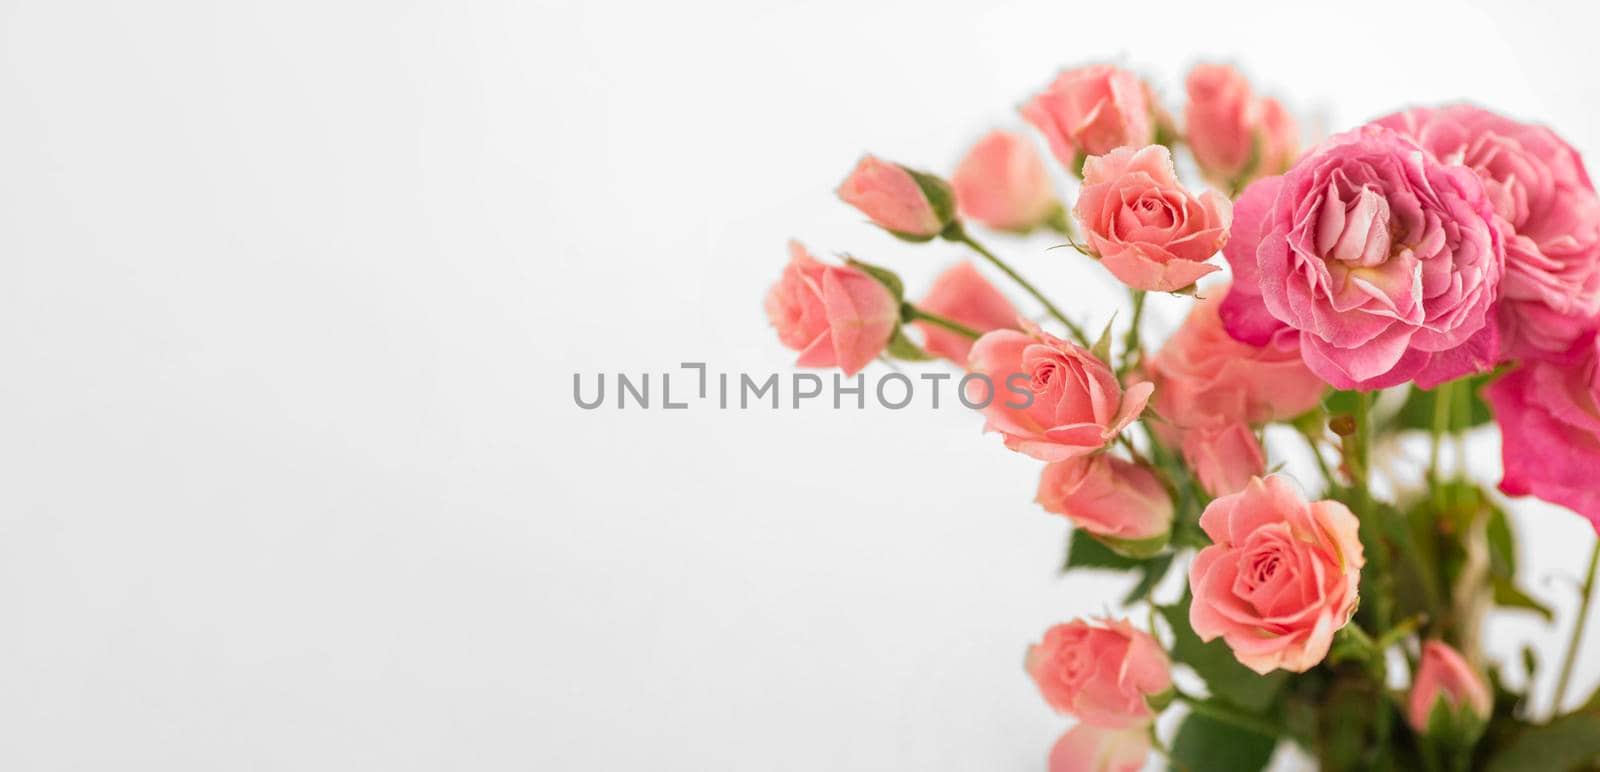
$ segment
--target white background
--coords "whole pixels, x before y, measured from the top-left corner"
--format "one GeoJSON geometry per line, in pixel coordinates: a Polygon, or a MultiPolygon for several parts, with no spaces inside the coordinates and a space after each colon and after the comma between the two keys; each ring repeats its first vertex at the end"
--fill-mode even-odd
{"type": "MultiPolygon", "coordinates": [[[[1593,4],[1553,9],[1532,4],[1270,3],[872,3],[98,2],[0,2],[0,736],[3,769],[1035,770],[1067,720],[1051,715],[1020,670],[1023,647],[1051,623],[1107,609],[1112,583],[1057,578],[1064,526],[1030,503],[1038,464],[1006,451],[964,410],[729,410],[578,410],[571,397],[573,373],[660,372],[695,359],[718,371],[790,372],[759,305],[792,237],[898,268],[917,294],[959,250],[894,243],[829,193],[863,150],[944,172],[984,129],[1017,123],[1013,107],[1064,64],[1111,59],[1139,68],[1175,100],[1184,70],[1201,56],[1236,61],[1313,125],[1337,130],[1403,105],[1467,98],[1552,124],[1592,157],[1600,157],[1593,4]]],[[[1517,508],[1531,591],[1569,614],[1591,529],[1568,512],[1530,505],[1517,508]]],[[[1101,323],[1117,297],[1098,269],[1039,240],[1006,248],[1079,318],[1101,323]]],[[[1527,641],[1554,660],[1567,633],[1513,620],[1493,625],[1494,651],[1511,654],[1527,641]]],[[[1492,482],[1498,455],[1489,436],[1474,453],[1474,469],[1492,482]]],[[[1600,652],[1590,643],[1577,695],[1597,679],[1600,652]]],[[[1152,315],[1174,323],[1183,306],[1163,299],[1152,315]]]]}

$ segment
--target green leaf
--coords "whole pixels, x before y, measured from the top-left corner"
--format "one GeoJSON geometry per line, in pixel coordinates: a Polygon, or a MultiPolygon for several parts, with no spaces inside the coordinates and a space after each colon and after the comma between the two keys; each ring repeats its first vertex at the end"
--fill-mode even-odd
{"type": "Polygon", "coordinates": [[[1190,714],[1184,720],[1172,744],[1171,755],[1174,762],[1170,769],[1192,772],[1215,770],[1231,772],[1250,772],[1263,769],[1270,759],[1277,743],[1275,738],[1239,728],[1199,714],[1190,714]]]}
{"type": "Polygon", "coordinates": [[[908,361],[928,361],[935,358],[918,346],[905,335],[903,328],[897,327],[894,332],[886,348],[886,353],[893,358],[908,361]]]}
{"type": "Polygon", "coordinates": [[[904,302],[904,283],[892,270],[862,261],[847,255],[843,257],[847,264],[865,272],[888,289],[894,298],[897,305],[904,302]]]}
{"type": "Polygon", "coordinates": [[[1527,770],[1570,770],[1589,767],[1600,760],[1600,712],[1592,708],[1586,708],[1574,713],[1556,719],[1547,724],[1528,726],[1517,733],[1490,758],[1485,768],[1489,772],[1523,772],[1527,770]]]}
{"type": "Polygon", "coordinates": [[[1531,611],[1542,617],[1546,623],[1554,622],[1554,615],[1551,609],[1536,599],[1529,596],[1515,586],[1511,579],[1494,575],[1492,579],[1493,591],[1493,598],[1495,605],[1502,607],[1523,609],[1531,611]]]}
{"type": "Polygon", "coordinates": [[[1104,569],[1122,571],[1128,571],[1140,568],[1144,561],[1119,555],[1109,547],[1081,529],[1074,529],[1070,533],[1066,560],[1063,567],[1063,571],[1075,569],[1104,569]]]}
{"type": "Polygon", "coordinates": [[[1263,676],[1240,664],[1221,638],[1205,643],[1194,632],[1189,621],[1190,597],[1187,592],[1179,603],[1158,607],[1174,633],[1173,658],[1190,666],[1206,682],[1208,689],[1214,697],[1248,711],[1259,712],[1270,706],[1288,679],[1288,672],[1279,670],[1263,676]]]}
{"type": "Polygon", "coordinates": [[[1090,352],[1098,359],[1103,362],[1110,362],[1112,332],[1116,314],[1114,313],[1107,323],[1099,337],[1091,347],[1090,352]]]}
{"type": "Polygon", "coordinates": [[[1144,562],[1140,567],[1141,577],[1139,581],[1123,600],[1123,605],[1131,605],[1146,598],[1154,588],[1168,573],[1174,558],[1174,554],[1169,552],[1144,562]]]}
{"type": "Polygon", "coordinates": [[[1439,397],[1448,393],[1444,429],[1448,433],[1460,432],[1489,422],[1493,418],[1489,408],[1479,395],[1479,391],[1492,374],[1481,374],[1441,385],[1432,390],[1412,389],[1407,399],[1394,419],[1395,428],[1431,431],[1435,424],[1435,411],[1439,397]]]}
{"type": "Polygon", "coordinates": [[[916,182],[928,201],[934,213],[941,223],[949,223],[955,219],[956,211],[955,193],[947,181],[933,174],[901,166],[916,182]]]}

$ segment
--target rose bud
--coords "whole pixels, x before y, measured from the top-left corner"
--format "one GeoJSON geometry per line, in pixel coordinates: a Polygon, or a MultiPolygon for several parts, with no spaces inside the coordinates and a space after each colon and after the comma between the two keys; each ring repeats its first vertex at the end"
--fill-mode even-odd
{"type": "Polygon", "coordinates": [[[1152,746],[1148,727],[1139,726],[1122,729],[1108,729],[1081,722],[1062,735],[1050,751],[1047,772],[1138,772],[1143,769],[1152,746]]]}
{"type": "Polygon", "coordinates": [[[1374,122],[1412,138],[1441,162],[1462,164],[1473,170],[1483,183],[1495,214],[1507,233],[1505,267],[1497,313],[1503,358],[1569,358],[1596,327],[1600,310],[1600,201],[1576,150],[1546,127],[1521,123],[1467,104],[1437,109],[1412,109],[1374,122]]]}
{"type": "Polygon", "coordinates": [[[1421,658],[1408,699],[1407,720],[1418,733],[1433,736],[1442,740],[1457,740],[1469,745],[1481,733],[1492,711],[1492,696],[1484,680],[1455,649],[1438,640],[1429,640],[1423,646],[1421,658]]]}
{"type": "Polygon", "coordinates": [[[1161,698],[1172,686],[1169,658],[1153,638],[1124,621],[1102,620],[1076,620],[1049,628],[1041,642],[1029,648],[1025,665],[1048,704],[1055,710],[1078,717],[1083,723],[1112,730],[1146,725],[1154,715],[1147,698],[1161,698]]]}
{"type": "Polygon", "coordinates": [[[1104,154],[1123,146],[1142,146],[1154,140],[1154,122],[1148,88],[1135,74],[1109,65],[1095,65],[1063,71],[1048,88],[1031,98],[1021,109],[1022,116],[1044,136],[1053,154],[1070,172],[1078,173],[1086,156],[1104,154]]]}
{"type": "Polygon", "coordinates": [[[1374,390],[1413,381],[1424,388],[1491,367],[1498,357],[1496,328],[1491,315],[1505,261],[1504,239],[1482,182],[1467,168],[1441,162],[1395,131],[1371,126],[1332,137],[1283,174],[1252,183],[1236,202],[1234,232],[1226,254],[1235,271],[1234,287],[1224,304],[1223,317],[1231,336],[1260,346],[1286,327],[1298,331],[1302,357],[1312,372],[1339,389],[1374,390]]]}
{"type": "Polygon", "coordinates": [[[1355,516],[1340,502],[1329,500],[1307,503],[1292,483],[1281,475],[1252,479],[1240,492],[1215,499],[1200,516],[1200,527],[1214,543],[1197,553],[1188,572],[1193,597],[1189,620],[1196,634],[1207,643],[1221,636],[1240,663],[1262,675],[1278,668],[1303,673],[1326,658],[1335,632],[1347,624],[1356,609],[1358,584],[1364,559],[1355,516]]]}
{"type": "Polygon", "coordinates": [[[974,344],[968,356],[968,371],[985,377],[966,379],[966,402],[985,405],[986,430],[1002,433],[1006,447],[1044,461],[1059,461],[1099,451],[1142,413],[1154,387],[1149,383],[1132,384],[1125,392],[1111,368],[1088,350],[1048,334],[1030,325],[1029,331],[999,330],[987,333],[974,344]]]}
{"type": "Polygon", "coordinates": [[[959,212],[965,217],[997,230],[1025,232],[1045,222],[1060,207],[1054,195],[1047,169],[1031,141],[1022,135],[996,130],[986,135],[975,144],[958,166],[950,181],[954,191],[959,212]]]}
{"type": "Polygon", "coordinates": [[[1167,491],[1159,479],[1149,468],[1104,452],[1047,464],[1042,473],[1036,500],[1046,511],[1062,515],[1117,552],[1133,557],[1149,557],[1166,546],[1174,517],[1174,506],[1167,491]]]}
{"type": "Polygon", "coordinates": [[[791,241],[789,247],[791,259],[780,279],[768,292],[765,301],[767,315],[784,345],[800,352],[796,365],[804,367],[839,367],[847,375],[853,375],[883,351],[899,322],[899,304],[888,288],[861,270],[850,266],[827,265],[816,260],[797,242],[791,241]]]}
{"type": "Polygon", "coordinates": [[[1291,117],[1276,100],[1257,98],[1244,75],[1230,65],[1202,64],[1191,69],[1186,82],[1188,99],[1185,109],[1186,141],[1198,165],[1208,178],[1217,184],[1236,190],[1255,177],[1281,174],[1293,159],[1298,143],[1298,128],[1291,117]]]}
{"type": "Polygon", "coordinates": [[[1510,496],[1530,495],[1573,510],[1588,519],[1600,533],[1600,340],[1590,337],[1584,356],[1572,365],[1540,361],[1525,362],[1482,390],[1501,430],[1504,476],[1499,488],[1510,496]]]}
{"type": "Polygon", "coordinates": [[[947,183],[937,177],[867,155],[860,160],[836,191],[840,198],[866,215],[873,223],[907,241],[927,241],[940,234],[954,219],[953,194],[947,183]]]}
{"type": "Polygon", "coordinates": [[[1153,291],[1175,291],[1192,285],[1200,278],[1220,268],[1206,262],[1227,242],[1233,207],[1227,198],[1213,190],[1196,197],[1184,189],[1177,178],[1170,153],[1165,146],[1152,145],[1139,148],[1120,148],[1102,156],[1089,157],[1084,166],[1084,183],[1072,212],[1082,228],[1088,248],[1114,276],[1132,288],[1153,291]]]}
{"type": "MultiPolygon", "coordinates": [[[[1017,327],[1019,314],[1009,301],[968,262],[961,262],[938,275],[927,295],[915,305],[920,309],[955,321],[981,332],[1017,327]]],[[[923,331],[926,352],[948,359],[959,366],[965,367],[973,339],[928,322],[918,321],[914,325],[923,331]]]]}
{"type": "Polygon", "coordinates": [[[1196,303],[1180,327],[1146,363],[1144,368],[1156,386],[1153,408],[1165,421],[1155,425],[1168,445],[1182,448],[1187,461],[1197,472],[1203,486],[1213,497],[1235,492],[1252,477],[1265,472],[1265,456],[1250,427],[1301,415],[1319,404],[1327,385],[1306,367],[1301,358],[1296,334],[1280,335],[1259,346],[1236,340],[1227,333],[1219,312],[1226,287],[1208,288],[1207,297],[1196,303]]]}
{"type": "Polygon", "coordinates": [[[1255,435],[1247,425],[1239,421],[1218,427],[1206,426],[1183,431],[1181,449],[1185,460],[1193,469],[1203,489],[1211,496],[1222,496],[1242,490],[1253,478],[1266,473],[1266,460],[1264,451],[1255,435]]]}

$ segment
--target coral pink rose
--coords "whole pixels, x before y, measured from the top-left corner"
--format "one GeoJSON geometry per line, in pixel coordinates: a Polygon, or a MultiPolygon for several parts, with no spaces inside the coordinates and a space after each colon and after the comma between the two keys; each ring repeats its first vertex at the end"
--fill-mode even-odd
{"type": "Polygon", "coordinates": [[[1201,277],[1220,268],[1206,262],[1226,243],[1233,209],[1227,197],[1210,190],[1197,197],[1185,190],[1177,178],[1170,153],[1164,146],[1152,145],[1139,148],[1121,148],[1085,161],[1084,183],[1073,212],[1083,230],[1089,248],[1112,274],[1131,288],[1154,291],[1171,291],[1188,287],[1201,277]]]}
{"type": "Polygon", "coordinates": [[[1154,121],[1149,91],[1137,75],[1110,65],[1093,65],[1062,72],[1048,88],[1032,97],[1021,109],[1022,116],[1042,133],[1055,157],[1071,171],[1078,172],[1085,156],[1103,154],[1122,146],[1142,146],[1154,140],[1154,121]]]}
{"type": "Polygon", "coordinates": [[[1080,723],[1062,735],[1050,751],[1047,772],[1137,772],[1143,768],[1151,748],[1150,734],[1147,727],[1139,726],[1122,729],[1108,729],[1080,723]]]}
{"type": "Polygon", "coordinates": [[[861,211],[875,224],[906,240],[925,241],[937,236],[953,219],[953,195],[946,182],[936,177],[867,155],[860,160],[836,191],[840,199],[861,211]]]}
{"type": "Polygon", "coordinates": [[[1423,646],[1421,660],[1408,698],[1407,718],[1412,727],[1420,733],[1426,733],[1429,726],[1429,719],[1437,701],[1443,700],[1450,714],[1459,715],[1464,712],[1473,719],[1486,722],[1492,711],[1492,696],[1483,678],[1475,672],[1455,649],[1438,640],[1429,640],[1423,646]]]}
{"type": "Polygon", "coordinates": [[[1372,126],[1335,136],[1298,161],[1286,175],[1255,181],[1236,202],[1236,228],[1226,254],[1235,271],[1234,287],[1222,312],[1231,335],[1261,345],[1286,326],[1298,331],[1302,356],[1312,371],[1337,388],[1371,390],[1415,380],[1423,388],[1491,367],[1498,357],[1496,326],[1490,317],[1506,259],[1502,232],[1481,181],[1466,167],[1443,164],[1395,131],[1372,126]],[[1256,301],[1262,308],[1240,308],[1256,301]]]}
{"type": "Polygon", "coordinates": [[[1186,461],[1194,471],[1203,489],[1212,496],[1222,496],[1242,490],[1252,478],[1266,473],[1266,459],[1264,450],[1250,427],[1241,421],[1219,426],[1207,426],[1183,431],[1180,448],[1186,461]]]}
{"type": "Polygon", "coordinates": [[[1254,345],[1232,338],[1225,328],[1219,310],[1227,286],[1207,289],[1205,298],[1196,303],[1180,327],[1146,363],[1145,368],[1156,385],[1155,409],[1163,418],[1182,428],[1223,425],[1238,422],[1254,425],[1291,418],[1318,406],[1327,385],[1304,365],[1295,336],[1289,335],[1267,340],[1263,345],[1254,345]]]}
{"type": "Polygon", "coordinates": [[[1291,115],[1275,100],[1257,98],[1244,75],[1230,65],[1202,64],[1191,69],[1186,82],[1188,99],[1185,109],[1186,140],[1200,168],[1214,182],[1237,190],[1252,178],[1282,173],[1293,159],[1298,143],[1298,129],[1291,115]]]}
{"type": "Polygon", "coordinates": [[[1044,162],[1027,137],[997,129],[986,135],[975,144],[958,166],[950,181],[955,194],[959,213],[996,230],[1026,231],[1044,222],[1058,206],[1044,162]]]}
{"type": "Polygon", "coordinates": [[[1012,330],[990,331],[977,340],[969,353],[968,370],[988,379],[970,378],[966,386],[966,402],[985,404],[986,429],[1001,433],[1008,448],[1045,461],[1060,461],[1101,450],[1142,413],[1154,387],[1148,383],[1135,384],[1124,391],[1110,367],[1086,349],[1033,328],[1025,333],[1012,330]]]}
{"type": "Polygon", "coordinates": [[[1482,390],[1501,429],[1504,477],[1499,488],[1509,495],[1530,495],[1571,509],[1590,520],[1600,533],[1600,341],[1590,340],[1586,355],[1571,365],[1539,361],[1525,362],[1482,390]]]}
{"type": "Polygon", "coordinates": [[[1444,163],[1464,164],[1478,174],[1507,233],[1506,263],[1498,314],[1504,354],[1509,358],[1562,358],[1595,329],[1600,308],[1600,201],[1577,152],[1552,131],[1542,126],[1521,123],[1468,104],[1434,109],[1414,109],[1382,118],[1374,123],[1404,133],[1444,163]]]}
{"type": "Polygon", "coordinates": [[[1085,724],[1114,729],[1144,725],[1154,716],[1146,697],[1161,695],[1172,687],[1169,659],[1158,643],[1149,635],[1132,627],[1127,621],[1078,620],[1054,626],[1046,632],[1042,641],[1028,649],[1026,667],[1048,704],[1057,711],[1076,716],[1085,724]]]}
{"type": "Polygon", "coordinates": [[[1335,632],[1344,626],[1356,610],[1360,572],[1364,559],[1355,516],[1340,502],[1329,500],[1307,503],[1287,477],[1276,475],[1251,480],[1240,492],[1216,499],[1201,513],[1200,526],[1214,543],[1198,552],[1188,571],[1193,598],[1189,618],[1193,630],[1206,642],[1222,637],[1240,663],[1261,674],[1280,668],[1302,673],[1325,659],[1335,632]]]}
{"type": "Polygon", "coordinates": [[[1149,468],[1105,453],[1072,458],[1046,465],[1042,473],[1036,499],[1047,511],[1065,516],[1076,525],[1123,553],[1138,556],[1152,555],[1166,545],[1174,517],[1174,507],[1166,488],[1149,468]]]}
{"type": "Polygon", "coordinates": [[[765,300],[765,310],[783,345],[801,352],[796,364],[806,367],[838,367],[848,375],[858,372],[885,348],[899,321],[898,303],[887,288],[867,274],[853,267],[824,264],[816,260],[797,242],[789,242],[791,259],[780,279],[769,291],[765,300]]]}
{"type": "MultiPolygon", "coordinates": [[[[916,305],[920,309],[953,320],[981,332],[1017,327],[1019,316],[1012,304],[968,262],[962,262],[948,269],[937,277],[927,295],[916,305]]],[[[913,323],[924,332],[926,351],[965,367],[968,353],[973,343],[973,339],[927,322],[920,321],[913,323]]]]}

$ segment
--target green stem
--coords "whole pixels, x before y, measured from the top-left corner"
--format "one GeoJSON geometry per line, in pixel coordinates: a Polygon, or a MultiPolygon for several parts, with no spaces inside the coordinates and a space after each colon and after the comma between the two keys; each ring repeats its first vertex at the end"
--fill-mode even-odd
{"type": "Polygon", "coordinates": [[[1428,479],[1434,493],[1435,509],[1443,509],[1442,492],[1439,487],[1439,463],[1444,436],[1448,433],[1451,414],[1451,399],[1455,391],[1454,384],[1443,384],[1434,391],[1434,406],[1431,429],[1431,444],[1428,479]]]}
{"type": "Polygon", "coordinates": [[[902,317],[907,321],[921,320],[972,339],[976,339],[982,335],[980,331],[945,317],[921,309],[907,302],[902,308],[902,317]]]}
{"type": "Polygon", "coordinates": [[[1301,430],[1301,435],[1305,440],[1312,456],[1321,474],[1328,486],[1327,495],[1331,497],[1335,494],[1340,486],[1326,460],[1322,455],[1318,439],[1308,432],[1301,430]]]}
{"type": "Polygon", "coordinates": [[[1281,727],[1250,714],[1245,713],[1223,704],[1208,700],[1204,700],[1179,691],[1175,695],[1176,699],[1187,704],[1194,713],[1258,734],[1275,738],[1284,734],[1281,727]]]}
{"type": "Polygon", "coordinates": [[[953,222],[942,235],[945,239],[966,245],[975,251],[1004,273],[1042,304],[1048,313],[1066,327],[1077,342],[1086,348],[1092,346],[1090,339],[1080,327],[1067,318],[1065,314],[1044,296],[1041,292],[1006,263],[972,238],[961,226],[959,222],[953,222]]]}
{"type": "Polygon", "coordinates": [[[1130,290],[1130,294],[1133,308],[1131,322],[1124,339],[1122,367],[1117,370],[1119,374],[1125,373],[1133,368],[1138,361],[1142,360],[1143,355],[1139,332],[1147,293],[1142,290],[1130,290]]]}
{"type": "Polygon", "coordinates": [[[1562,666],[1557,684],[1553,708],[1556,713],[1560,713],[1582,640],[1591,605],[1591,598],[1596,579],[1597,567],[1600,567],[1600,538],[1597,539],[1591,554],[1586,579],[1582,587],[1580,605],[1572,636],[1562,666]]]}

